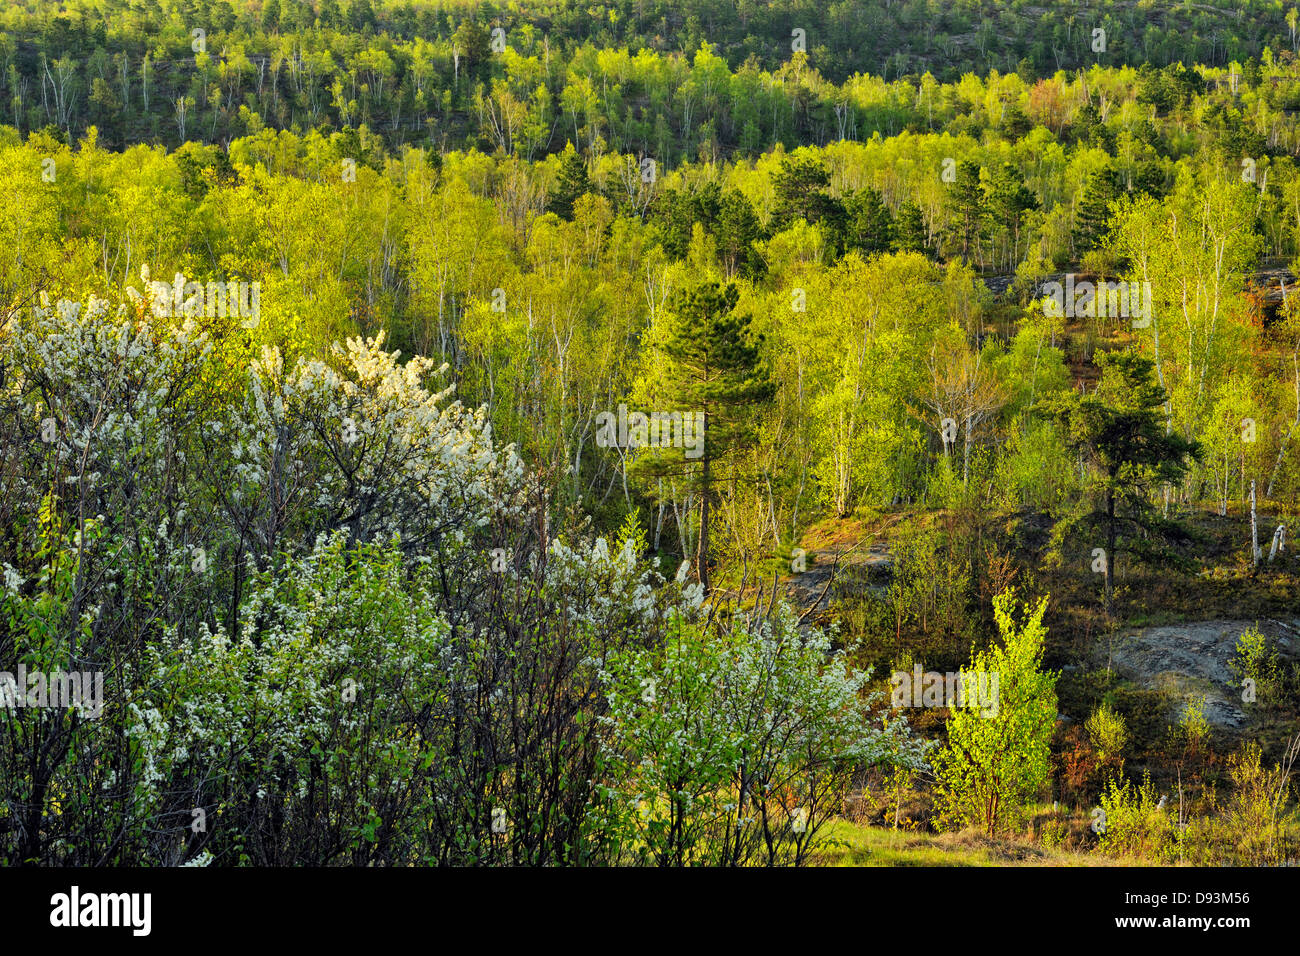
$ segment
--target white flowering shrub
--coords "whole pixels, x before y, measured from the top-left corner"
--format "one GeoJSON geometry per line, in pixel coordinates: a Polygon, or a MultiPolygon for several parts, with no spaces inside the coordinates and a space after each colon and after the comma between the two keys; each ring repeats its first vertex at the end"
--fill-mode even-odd
{"type": "Polygon", "coordinates": [[[432,362],[419,356],[401,365],[398,353],[382,350],[382,336],[371,340],[349,339],[345,348],[335,347],[331,363],[303,360],[288,370],[278,349],[266,348],[250,369],[244,402],[208,426],[206,435],[213,491],[236,525],[249,530],[251,547],[261,556],[271,555],[290,539],[312,531],[345,529],[353,542],[384,539],[399,532],[408,551],[461,547],[495,517],[517,515],[522,465],[511,448],[494,448],[485,410],[471,411],[450,399],[453,388],[431,393],[421,383],[435,371],[432,362]]]}
{"type": "Polygon", "coordinates": [[[31,459],[40,460],[40,481],[6,488],[6,492],[40,496],[53,483],[56,495],[84,500],[101,511],[134,503],[127,499],[139,490],[164,491],[171,475],[182,434],[202,412],[204,403],[200,379],[211,352],[211,342],[192,319],[163,323],[147,318],[142,306],[123,304],[115,308],[93,294],[85,302],[62,300],[54,307],[43,293],[41,305],[10,320],[6,335],[0,338],[0,357],[5,369],[5,400],[17,417],[18,433],[24,440],[8,447],[5,454],[29,458],[25,472],[32,475],[31,459]]]}
{"type": "Polygon", "coordinates": [[[597,808],[602,825],[618,833],[620,859],[664,865],[803,864],[828,818],[840,811],[854,772],[871,765],[923,766],[925,746],[911,737],[906,721],[874,716],[880,694],[867,694],[868,673],[852,668],[840,653],[830,654],[829,637],[818,631],[801,633],[787,608],[772,620],[741,624],[719,633],[679,620],[661,646],[617,658],[606,673],[608,696],[605,805],[597,808]]]}
{"type": "Polygon", "coordinates": [[[130,734],[140,769],[136,784],[138,798],[155,806],[158,818],[176,820],[186,857],[204,847],[219,862],[353,864],[418,859],[423,821],[412,816],[436,781],[421,777],[425,754],[437,735],[449,696],[451,632],[418,574],[411,574],[398,549],[371,544],[348,550],[343,533],[322,539],[281,574],[260,573],[252,583],[234,632],[202,625],[192,637],[174,632],[147,651],[148,686],[131,708],[130,734]],[[204,807],[210,835],[190,831],[191,811],[204,807]]]}
{"type": "Polygon", "coordinates": [[[591,807],[607,802],[598,784],[607,727],[598,720],[605,707],[603,673],[614,657],[661,643],[670,621],[693,611],[681,588],[638,559],[634,549],[575,534],[568,541],[519,534],[505,543],[511,558],[505,571],[464,575],[444,601],[451,619],[457,622],[451,716],[460,736],[430,756],[431,768],[440,778],[458,781],[448,796],[429,807],[430,832],[444,835],[428,856],[438,862],[530,865],[610,863],[617,840],[600,825],[591,807]],[[503,810],[509,827],[505,835],[490,832],[491,809],[503,810]]]}
{"type": "MultiPolygon", "coordinates": [[[[0,668],[16,681],[0,688],[0,778],[0,862],[8,865],[36,861],[61,861],[72,855],[77,839],[103,812],[100,797],[107,782],[107,766],[126,756],[102,730],[120,727],[120,711],[109,708],[89,719],[80,707],[20,706],[32,703],[33,684],[22,680],[18,663],[29,673],[48,675],[106,668],[92,644],[94,610],[76,607],[80,538],[92,543],[100,533],[93,522],[78,532],[68,532],[62,517],[47,498],[36,517],[38,541],[36,570],[29,581],[6,563],[4,588],[0,595],[0,668]],[[51,813],[70,825],[66,828],[52,826],[51,813]],[[51,758],[33,760],[47,747],[51,758]]],[[[48,686],[34,701],[48,703],[48,686]]]]}
{"type": "Polygon", "coordinates": [[[190,615],[195,604],[186,542],[203,516],[201,496],[193,494],[191,433],[209,405],[205,373],[212,351],[205,334],[189,321],[154,322],[141,305],[125,304],[114,308],[98,297],[52,305],[46,295],[36,308],[9,316],[0,337],[0,525],[4,530],[4,626],[0,631],[0,668],[12,671],[19,662],[32,669],[103,673],[104,712],[94,721],[77,712],[48,709],[13,710],[0,714],[10,733],[0,735],[0,772],[9,783],[0,817],[0,859],[86,864],[119,859],[134,832],[124,731],[130,675],[142,649],[163,623],[190,615]]]}
{"type": "Polygon", "coordinates": [[[0,335],[0,665],[104,672],[103,712],[93,719],[71,708],[0,709],[0,864],[331,865],[690,863],[802,863],[856,768],[917,755],[901,723],[874,726],[862,682],[820,635],[802,638],[787,617],[747,630],[706,625],[703,589],[680,569],[671,581],[642,559],[643,540],[627,529],[612,543],[550,501],[555,487],[494,441],[486,411],[463,408],[428,360],[385,350],[382,339],[351,339],[325,356],[287,363],[278,349],[231,346],[231,328],[161,304],[144,271],[145,290],[115,308],[96,298],[10,316],[0,335]]]}
{"type": "MultiPolygon", "coordinates": [[[[419,358],[403,365],[377,342],[353,341],[325,362],[300,362],[286,375],[276,353],[265,353],[242,388],[230,375],[229,358],[214,348],[207,319],[156,308],[146,272],[144,292],[113,308],[102,299],[51,304],[8,316],[0,336],[0,501],[6,610],[0,630],[0,670],[23,659],[106,672],[105,714],[93,724],[40,709],[3,713],[17,731],[0,741],[0,768],[14,782],[0,808],[0,859],[82,864],[121,861],[176,862],[193,811],[207,798],[190,782],[234,779],[211,752],[196,757],[195,742],[177,730],[177,714],[197,712],[180,687],[170,693],[181,711],[162,707],[154,691],[157,666],[178,666],[162,652],[190,646],[201,671],[211,635],[227,634],[238,647],[254,610],[248,602],[292,572],[320,533],[340,530],[354,546],[399,535],[403,551],[453,583],[489,523],[517,519],[520,465],[510,449],[495,449],[486,417],[423,387],[431,364],[419,358]],[[30,753],[52,755],[33,764],[30,753]]],[[[301,848],[284,828],[249,859],[290,859],[301,848]]],[[[231,704],[257,699],[250,674],[235,673],[224,695],[231,704]]],[[[289,736],[315,732],[303,709],[280,729],[289,736]]],[[[449,607],[447,592],[430,597],[429,613],[449,607]]],[[[259,834],[257,820],[241,820],[235,831],[259,834]]],[[[226,727],[207,712],[190,724],[226,727]]],[[[221,854],[221,863],[240,859],[242,852],[221,854]]]]}
{"type": "MultiPolygon", "coordinates": [[[[137,596],[121,579],[143,562],[152,568],[148,591],[168,599],[185,583],[180,560],[195,543],[190,539],[204,505],[193,487],[194,447],[191,435],[212,404],[211,340],[191,319],[156,322],[141,303],[111,304],[93,295],[85,301],[60,300],[54,307],[43,294],[42,305],[12,318],[0,343],[4,387],[0,400],[13,417],[3,416],[5,466],[0,474],[0,520],[22,524],[28,549],[36,548],[31,525],[22,522],[46,497],[79,528],[94,521],[103,532],[93,550],[82,540],[77,551],[83,567],[82,583],[119,584],[98,593],[102,635],[137,596]]],[[[87,603],[83,594],[73,604],[87,603]]]]}
{"type": "Polygon", "coordinates": [[[597,537],[583,546],[572,549],[559,539],[553,540],[546,555],[545,569],[547,586],[560,600],[564,613],[576,623],[588,626],[598,631],[604,628],[637,629],[671,612],[686,610],[686,600],[674,592],[663,591],[664,579],[656,571],[643,567],[631,547],[610,546],[605,538],[597,537]]]}
{"type": "Polygon", "coordinates": [[[616,582],[617,593],[638,593],[654,575],[621,552],[612,559],[602,540],[580,551],[553,548],[562,558],[529,564],[536,572],[476,602],[476,612],[448,623],[434,565],[406,558],[398,543],[350,545],[340,530],[278,571],[254,574],[233,632],[203,624],[189,637],[173,630],[143,656],[148,685],[129,708],[127,731],[132,744],[133,802],[139,816],[174,821],[173,844],[152,851],[172,864],[205,851],[221,862],[351,864],[583,862],[592,858],[591,835],[583,832],[603,738],[591,706],[600,702],[600,671],[607,657],[646,639],[668,616],[682,613],[667,588],[630,618],[610,605],[585,608],[580,600],[594,581],[616,582]],[[492,832],[492,812],[501,807],[512,824],[510,841],[492,832]],[[212,835],[187,830],[194,807],[203,807],[212,835]]]}

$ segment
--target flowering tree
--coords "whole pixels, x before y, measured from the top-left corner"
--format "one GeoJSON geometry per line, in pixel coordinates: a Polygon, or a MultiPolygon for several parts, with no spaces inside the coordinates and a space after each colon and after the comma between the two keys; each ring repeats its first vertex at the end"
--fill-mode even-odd
{"type": "Polygon", "coordinates": [[[269,344],[240,369],[216,340],[231,330],[161,298],[168,287],[147,283],[115,307],[98,297],[10,316],[0,343],[1,510],[10,539],[0,571],[0,657],[38,668],[103,672],[103,712],[48,707],[0,709],[0,769],[9,783],[0,811],[0,862],[353,865],[804,862],[857,768],[881,761],[915,766],[921,755],[900,721],[876,727],[863,673],[850,669],[821,633],[803,637],[786,611],[772,621],[719,628],[705,620],[702,584],[667,578],[643,558],[639,528],[611,542],[552,508],[545,481],[493,440],[488,418],[429,385],[440,370],[419,356],[404,363],[378,339],[351,339],[322,358],[288,362],[269,344]],[[642,702],[646,681],[661,688],[653,707],[642,702]]]}
{"type": "Polygon", "coordinates": [[[609,668],[609,776],[606,790],[625,823],[623,859],[674,865],[804,864],[828,818],[839,812],[854,772],[871,765],[923,767],[924,746],[911,738],[905,720],[876,720],[871,710],[878,700],[865,692],[869,673],[851,668],[841,654],[830,655],[830,639],[819,630],[803,635],[786,609],[778,617],[716,633],[678,618],[662,646],[616,659],[609,668]]]}

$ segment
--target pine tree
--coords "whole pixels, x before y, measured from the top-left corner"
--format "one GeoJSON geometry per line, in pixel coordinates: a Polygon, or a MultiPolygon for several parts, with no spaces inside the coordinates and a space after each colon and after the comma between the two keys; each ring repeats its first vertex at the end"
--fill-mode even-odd
{"type": "Polygon", "coordinates": [[[649,475],[681,474],[700,499],[700,532],[695,562],[699,580],[708,589],[713,502],[720,484],[741,481],[740,451],[752,443],[755,435],[754,409],[772,398],[776,390],[765,362],[760,357],[761,339],[752,340],[749,315],[737,314],[738,291],[735,285],[708,282],[677,291],[670,301],[669,333],[660,351],[665,367],[664,398],[670,409],[703,415],[703,444],[701,456],[693,461],[680,456],[648,455],[639,463],[638,469],[649,475]]]}
{"type": "Polygon", "coordinates": [[[1160,164],[1154,161],[1140,161],[1133,176],[1133,189],[1135,193],[1145,193],[1157,199],[1162,198],[1167,192],[1165,173],[1160,164]]]}
{"type": "Polygon", "coordinates": [[[280,25],[281,19],[281,9],[279,0],[267,0],[263,8],[262,25],[262,31],[269,33],[273,33],[277,31],[280,25]]]}
{"type": "Polygon", "coordinates": [[[1080,257],[1099,246],[1109,230],[1110,206],[1120,195],[1115,170],[1110,165],[1090,175],[1083,189],[1075,211],[1075,223],[1072,236],[1076,255],[1080,257]]]}
{"type": "Polygon", "coordinates": [[[980,243],[986,231],[985,217],[986,213],[984,192],[980,179],[980,167],[972,161],[963,161],[958,164],[956,178],[948,192],[948,206],[952,233],[960,244],[962,258],[969,263],[972,253],[978,258],[980,243]]]}
{"type": "Polygon", "coordinates": [[[847,203],[849,223],[849,244],[868,255],[888,251],[893,240],[894,222],[892,214],[878,191],[869,187],[854,194],[847,203]]]}
{"type": "Polygon", "coordinates": [[[1017,170],[1008,162],[992,169],[987,190],[987,206],[990,218],[999,234],[1005,235],[1008,266],[1013,269],[1020,258],[1020,243],[1025,214],[1039,206],[1037,198],[1024,182],[1017,170]]]}
{"type": "Polygon", "coordinates": [[[338,0],[321,0],[318,15],[319,26],[324,29],[337,28],[342,22],[342,15],[339,7],[338,0]]]}
{"type": "Polygon", "coordinates": [[[750,280],[763,272],[766,263],[752,244],[763,235],[760,222],[749,200],[737,190],[729,190],[722,199],[718,213],[717,234],[720,256],[728,269],[750,280]]]}
{"type": "Polygon", "coordinates": [[[565,219],[572,220],[574,203],[584,195],[591,191],[591,187],[585,162],[569,142],[561,156],[560,166],[555,185],[548,197],[546,211],[555,213],[565,219]]]}
{"type": "Polygon", "coordinates": [[[922,212],[919,206],[908,200],[900,206],[897,218],[894,223],[892,245],[895,252],[918,252],[929,256],[931,251],[929,247],[928,236],[922,212]]]}
{"type": "Polygon", "coordinates": [[[1118,554],[1130,553],[1149,563],[1175,565],[1186,563],[1168,545],[1189,540],[1189,532],[1176,521],[1164,518],[1152,502],[1153,493],[1163,485],[1177,486],[1200,454],[1200,443],[1166,431],[1163,408],[1168,395],[1153,378],[1154,362],[1134,352],[1108,352],[1097,356],[1103,375],[1095,391],[1083,398],[1073,391],[1045,406],[1065,425],[1067,445],[1094,468],[1098,503],[1089,510],[1061,520],[1053,535],[1060,542],[1067,531],[1096,529],[1104,535],[1105,608],[1112,609],[1115,564],[1118,554]]]}
{"type": "Polygon", "coordinates": [[[374,30],[377,25],[376,17],[370,0],[353,0],[348,10],[348,22],[351,29],[356,32],[363,32],[367,26],[374,30]]]}
{"type": "Polygon", "coordinates": [[[772,216],[772,227],[775,232],[785,229],[800,218],[811,224],[819,224],[829,243],[838,251],[843,251],[846,233],[847,217],[845,206],[828,191],[830,180],[829,172],[820,161],[811,159],[785,159],[773,180],[775,199],[772,216]]]}
{"type": "Polygon", "coordinates": [[[721,188],[715,183],[706,183],[696,188],[688,189],[666,189],[652,202],[649,216],[659,230],[659,237],[665,251],[675,260],[679,261],[687,257],[697,222],[710,234],[718,232],[722,201],[721,188]]]}
{"type": "Polygon", "coordinates": [[[491,63],[490,28],[467,18],[461,21],[452,37],[453,49],[459,53],[459,62],[454,73],[458,82],[460,76],[481,76],[487,72],[491,63]]]}

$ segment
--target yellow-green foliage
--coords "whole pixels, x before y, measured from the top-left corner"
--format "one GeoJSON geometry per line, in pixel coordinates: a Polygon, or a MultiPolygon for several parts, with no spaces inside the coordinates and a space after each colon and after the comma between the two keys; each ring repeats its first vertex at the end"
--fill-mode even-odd
{"type": "Polygon", "coordinates": [[[1276,652],[1270,645],[1268,637],[1261,633],[1256,625],[1239,635],[1234,655],[1227,664],[1240,686],[1247,687],[1246,681],[1253,682],[1256,701],[1266,706],[1275,705],[1280,688],[1279,669],[1276,652]]]}
{"type": "Polygon", "coordinates": [[[1013,616],[1017,603],[1014,592],[1008,590],[994,599],[994,612],[1002,643],[974,654],[971,667],[962,671],[964,685],[974,688],[982,675],[989,682],[996,678],[996,714],[981,710],[974,694],[967,694],[966,706],[955,708],[948,727],[949,746],[935,760],[944,822],[957,828],[975,825],[992,835],[1019,817],[1024,806],[1039,795],[1049,779],[1050,740],[1056,716],[1055,674],[1039,670],[1047,631],[1042,622],[1048,598],[1021,607],[1026,616],[1018,626],[1013,616]]]}
{"type": "Polygon", "coordinates": [[[1159,799],[1147,772],[1141,785],[1134,785],[1130,781],[1111,778],[1100,798],[1101,808],[1104,814],[1100,819],[1099,843],[1103,852],[1113,855],[1138,856],[1158,862],[1169,862],[1177,855],[1176,825],[1169,812],[1159,806],[1159,799]]]}
{"type": "Polygon", "coordinates": [[[1123,757],[1129,738],[1126,723],[1123,717],[1108,704],[1102,703],[1085,722],[1085,728],[1090,742],[1097,756],[1098,763],[1104,765],[1115,765],[1122,773],[1123,757]]]}

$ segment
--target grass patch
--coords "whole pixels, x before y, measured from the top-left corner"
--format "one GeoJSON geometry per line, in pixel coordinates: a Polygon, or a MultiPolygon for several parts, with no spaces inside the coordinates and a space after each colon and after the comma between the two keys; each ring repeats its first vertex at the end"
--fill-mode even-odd
{"type": "Polygon", "coordinates": [[[827,826],[825,847],[814,857],[814,864],[822,866],[909,866],[924,867],[947,866],[1128,866],[1141,863],[1092,854],[1045,848],[1025,838],[1011,837],[990,838],[971,829],[957,833],[927,834],[856,824],[845,820],[836,820],[827,826]]]}

